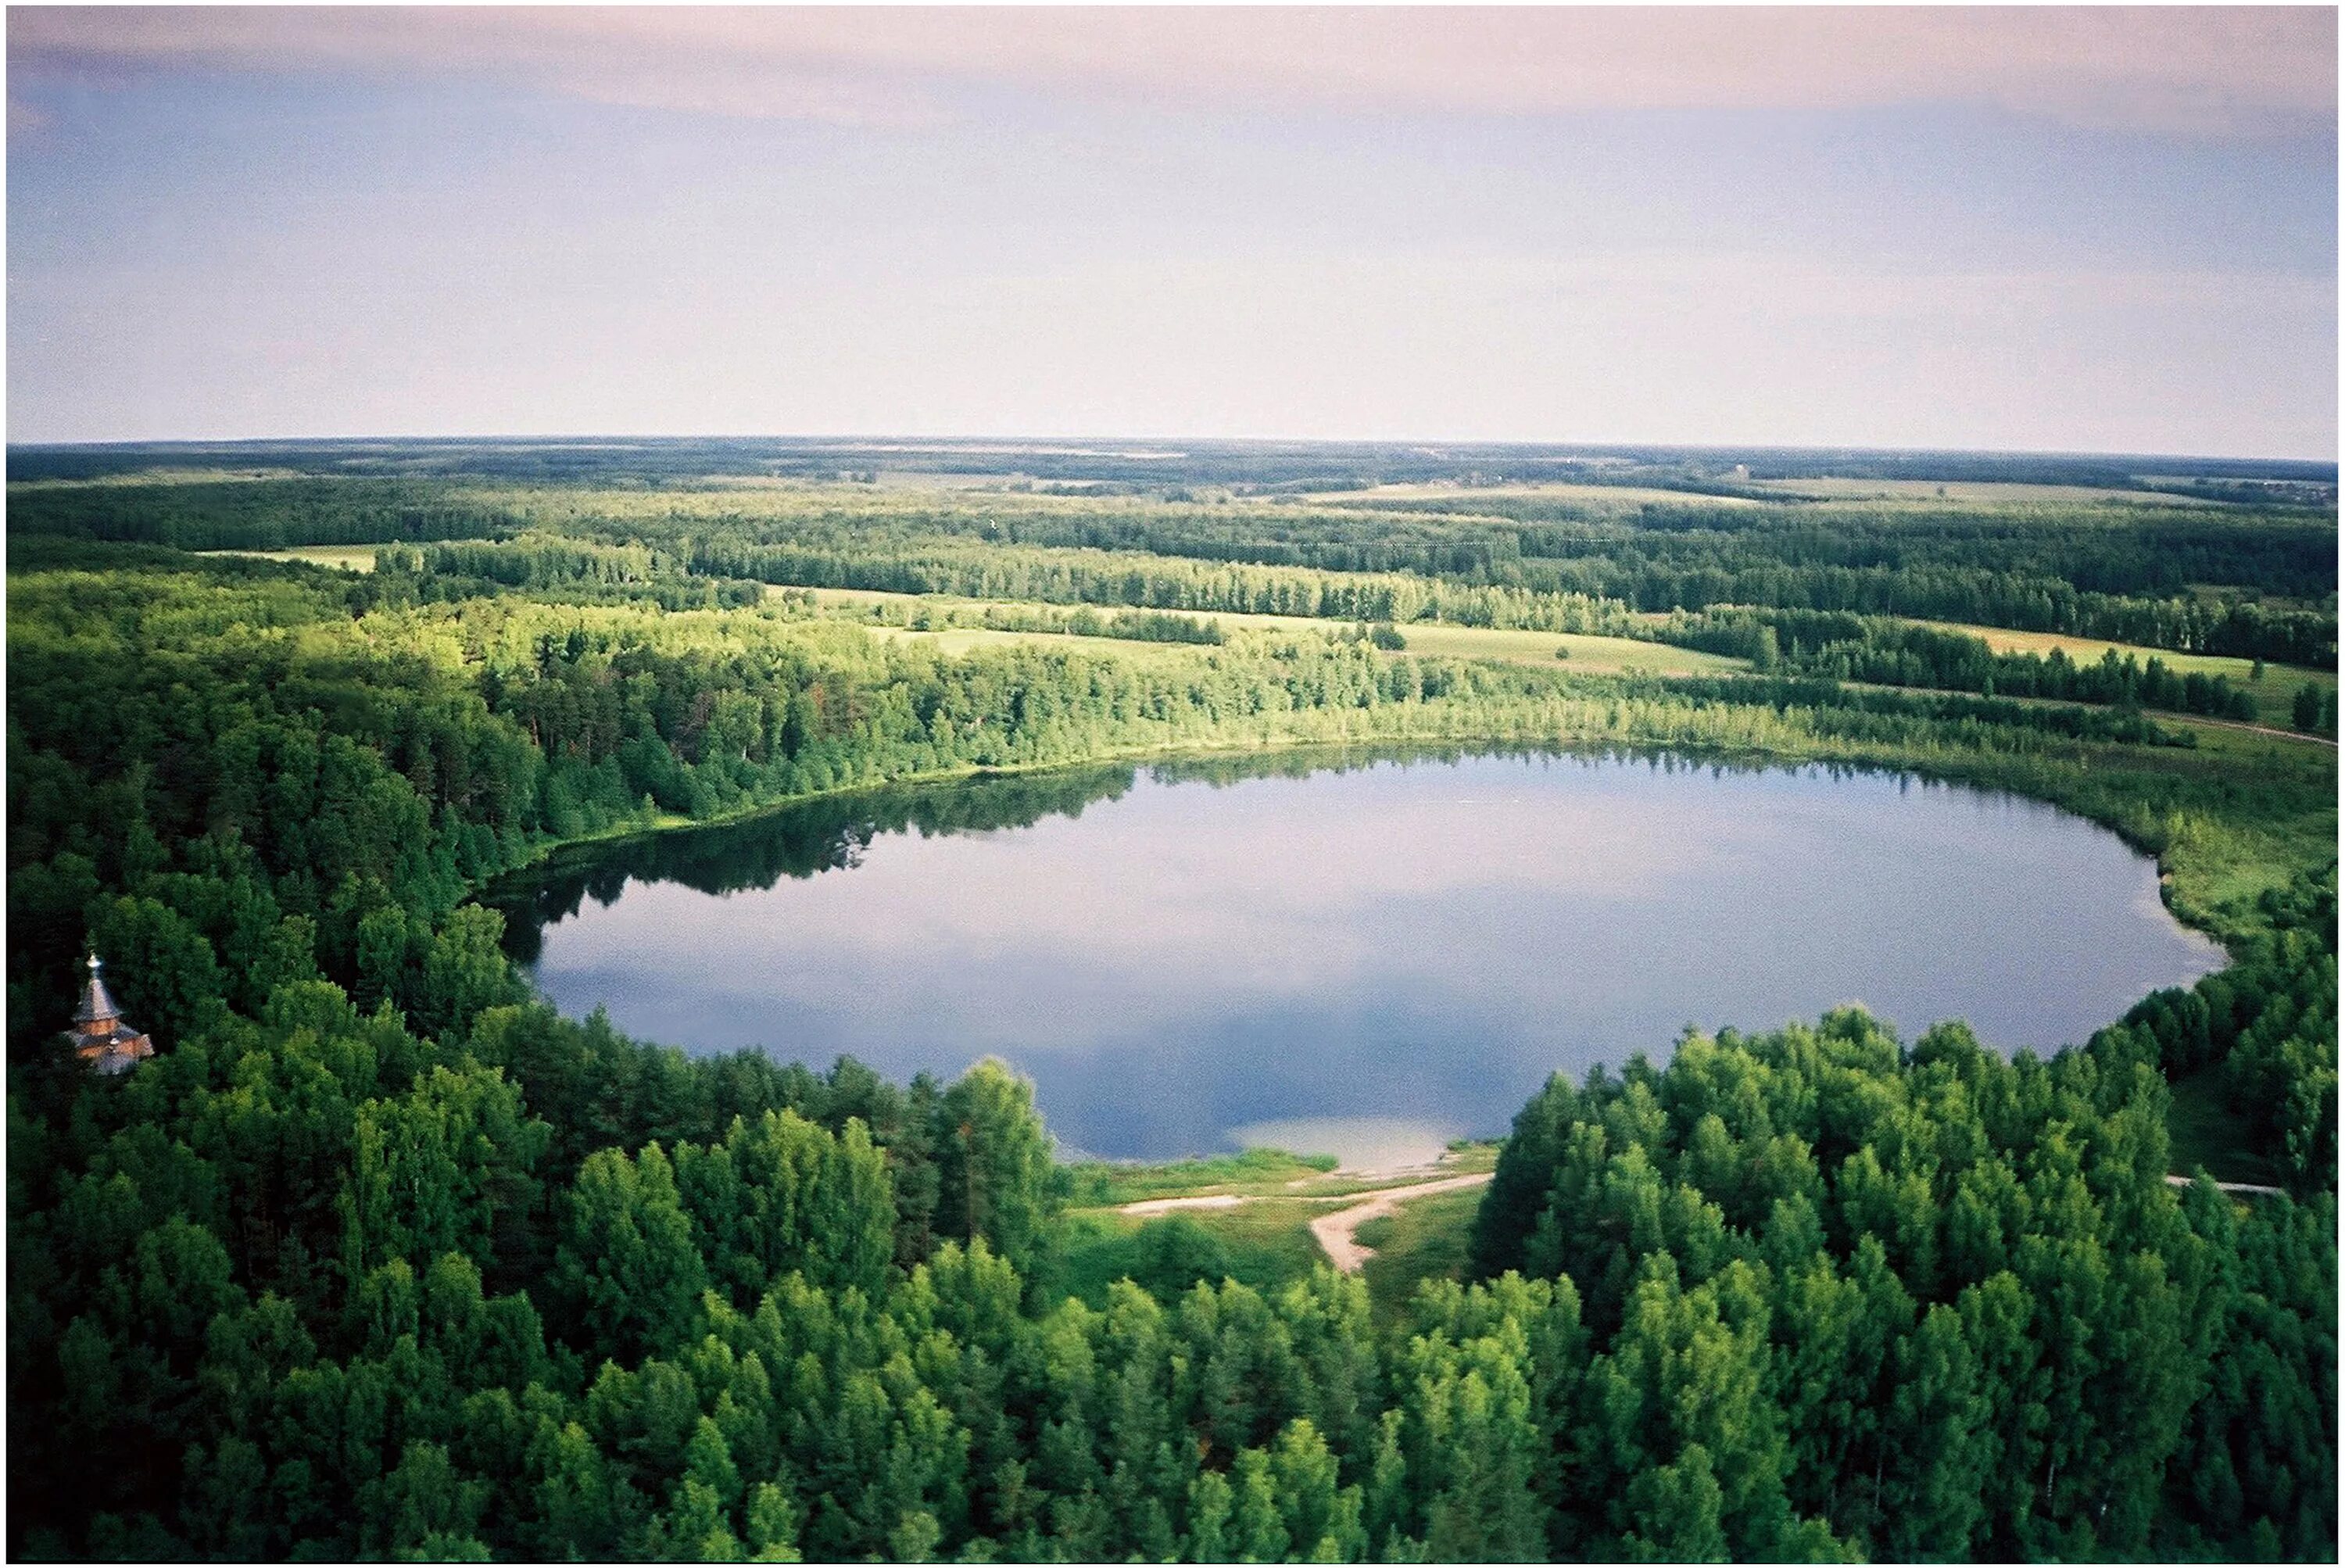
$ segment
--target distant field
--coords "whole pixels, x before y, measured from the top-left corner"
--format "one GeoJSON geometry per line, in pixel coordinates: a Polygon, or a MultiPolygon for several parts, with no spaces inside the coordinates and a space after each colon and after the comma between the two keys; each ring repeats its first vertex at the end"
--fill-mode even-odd
{"type": "Polygon", "coordinates": [[[1715,506],[1755,506],[1766,504],[1744,497],[1722,496],[1656,487],[1544,482],[1506,485],[1471,486],[1439,484],[1394,484],[1351,491],[1304,493],[1289,499],[1307,503],[1400,500],[1565,500],[1626,506],[1647,504],[1715,506]]]}
{"type": "MultiPolygon", "coordinates": [[[[804,589],[768,586],[769,598],[791,593],[812,593],[818,604],[862,608],[880,607],[899,608],[906,612],[961,610],[980,613],[990,606],[1006,611],[1063,614],[1088,607],[1104,617],[1122,613],[1150,613],[1132,606],[1107,605],[1081,606],[1029,601],[992,600],[949,595],[920,595],[869,590],[826,588],[804,589]]],[[[1227,630],[1252,629],[1323,632],[1348,624],[1310,617],[1211,611],[1163,611],[1218,624],[1227,630]]],[[[1057,636],[1064,634],[1011,632],[992,634],[997,636],[1057,636]]]]}
{"type": "Polygon", "coordinates": [[[306,546],[273,551],[249,550],[220,550],[203,553],[214,555],[245,556],[281,561],[297,561],[370,574],[374,568],[375,552],[382,546],[369,545],[306,546]]]}
{"type": "Polygon", "coordinates": [[[878,471],[869,483],[878,488],[899,490],[978,490],[1011,491],[1022,484],[1033,484],[1033,475],[1020,473],[975,473],[893,469],[878,471]]]}
{"type": "Polygon", "coordinates": [[[2230,504],[2206,498],[2138,490],[2003,482],[1941,482],[1924,480],[1883,480],[1846,477],[1810,478],[1748,481],[1752,487],[1784,493],[1787,497],[1802,494],[1844,499],[1943,500],[1949,503],[2072,504],[2115,501],[2157,506],[2223,506],[2230,504]]]}
{"type": "MultiPolygon", "coordinates": [[[[1409,654],[1518,663],[1602,674],[1635,671],[1665,675],[1720,674],[1746,669],[1748,662],[1638,639],[1420,623],[1401,626],[1409,654]],[[1568,660],[1557,659],[1558,648],[1568,648],[1568,660]]],[[[819,604],[859,608],[893,607],[907,611],[958,609],[982,611],[990,603],[1012,611],[1065,611],[1074,606],[829,588],[808,590],[770,588],[769,596],[811,591],[819,604]]],[[[875,635],[930,639],[949,652],[1020,641],[1063,638],[1067,634],[963,627],[917,633],[900,627],[873,626],[875,635]]],[[[1232,630],[1248,629],[1325,633],[1342,628],[1346,623],[1306,617],[1218,612],[1181,612],[1232,630]]],[[[1103,615],[1115,613],[1114,606],[1096,606],[1103,615]]]]}
{"type": "Polygon", "coordinates": [[[2078,663],[2096,662],[2111,651],[2146,663],[2154,657],[2177,672],[2224,676],[2256,697],[2260,721],[2284,728],[2291,722],[2290,706],[2298,690],[2309,681],[2329,693],[2339,684],[2336,672],[2275,664],[2268,665],[2262,681],[2252,681],[2253,661],[2244,658],[2183,653],[2058,634],[2022,631],[1968,624],[1925,621],[1914,623],[1980,637],[1995,652],[2045,655],[2056,648],[2078,663]]]}
{"type": "Polygon", "coordinates": [[[160,466],[83,478],[56,478],[22,481],[10,484],[10,491],[63,490],[209,484],[246,483],[303,478],[298,470],[276,468],[176,468],[160,466]]]}
{"type": "MultiPolygon", "coordinates": [[[[958,655],[976,648],[1010,646],[1047,641],[1061,643],[1077,640],[1067,634],[964,627],[923,631],[888,626],[874,626],[868,628],[873,636],[885,640],[930,644],[947,655],[958,655]]],[[[1160,646],[1118,642],[1119,648],[1160,646]]]]}
{"type": "Polygon", "coordinates": [[[931,646],[945,656],[956,656],[979,648],[1043,645],[1061,647],[1090,646],[1101,650],[1112,646],[1118,657],[1136,660],[1175,660],[1197,650],[1200,645],[1078,636],[1068,633],[973,627],[953,627],[923,631],[891,626],[873,625],[866,628],[873,636],[886,641],[931,646]]]}
{"type": "Polygon", "coordinates": [[[1748,669],[1748,661],[1630,638],[1459,626],[1417,623],[1403,627],[1408,652],[1555,667],[1589,673],[1642,672],[1667,675],[1700,675],[1730,673],[1748,669]],[[1557,660],[1558,647],[1569,649],[1568,660],[1557,660]]]}

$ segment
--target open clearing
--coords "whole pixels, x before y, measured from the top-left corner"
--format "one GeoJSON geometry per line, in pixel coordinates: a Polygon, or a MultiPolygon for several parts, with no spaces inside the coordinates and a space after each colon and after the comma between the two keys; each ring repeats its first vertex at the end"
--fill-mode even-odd
{"type": "Polygon", "coordinates": [[[1183,1210],[1225,1208],[1236,1207],[1246,1200],[1234,1193],[1143,1200],[1122,1206],[1118,1212],[1127,1215],[1143,1217],[1183,1210]]]}
{"type": "Polygon", "coordinates": [[[1668,645],[1619,637],[1416,623],[1402,627],[1409,653],[1528,664],[1603,674],[1633,672],[1679,676],[1728,674],[1748,669],[1746,661],[1668,645]],[[1568,659],[1558,660],[1557,649],[1568,649],[1568,659]]]}
{"type": "Polygon", "coordinates": [[[1474,1173],[1384,1190],[1363,1201],[1311,1221],[1310,1230],[1338,1272],[1357,1272],[1375,1250],[1362,1245],[1356,1233],[1370,1221],[1393,1214],[1403,1203],[1436,1195],[1482,1186],[1491,1179],[1491,1173],[1474,1173]]]}
{"type": "MultiPolygon", "coordinates": [[[[1599,674],[1636,672],[1676,676],[1725,674],[1748,669],[1747,661],[1638,639],[1418,622],[1401,626],[1406,654],[1514,663],[1599,674]],[[1568,659],[1558,659],[1558,649],[1568,650],[1568,659]]],[[[1086,606],[1105,616],[1129,612],[1115,606],[1087,606],[846,589],[768,588],[769,597],[811,592],[819,606],[915,615],[953,612],[981,616],[989,606],[1010,613],[1066,614],[1086,606]]],[[[929,638],[947,652],[1045,639],[1062,643],[1074,634],[962,626],[918,631],[892,625],[873,625],[868,629],[887,638],[929,638]]],[[[1310,617],[1210,611],[1172,612],[1232,631],[1256,630],[1325,635],[1345,630],[1352,623],[1310,617]]],[[[1138,647],[1176,650],[1199,645],[1137,644],[1126,639],[1109,639],[1123,650],[1138,647]]]]}
{"type": "Polygon", "coordinates": [[[1804,495],[1852,500],[1870,499],[1968,504],[2068,504],[2112,502],[2156,506],[2227,506],[2231,504],[2209,498],[2140,490],[2006,482],[1980,482],[1818,477],[1746,481],[1751,487],[1780,493],[1789,499],[1804,495]]]}
{"type": "Polygon", "coordinates": [[[1361,1271],[1369,1292],[1372,1315],[1379,1324],[1393,1324],[1423,1282],[1433,1278],[1461,1279],[1467,1276],[1470,1239],[1483,1194],[1479,1187],[1467,1187],[1417,1198],[1397,1207],[1393,1213],[1369,1220],[1355,1233],[1359,1244],[1371,1249],[1361,1271]]]}
{"type": "Polygon", "coordinates": [[[223,550],[202,552],[210,555],[241,556],[279,561],[299,562],[364,573],[373,572],[376,551],[386,546],[369,545],[302,546],[278,550],[223,550]]]}
{"type": "Polygon", "coordinates": [[[1373,1315],[1383,1325],[1396,1321],[1423,1280],[1462,1278],[1474,1219],[1491,1173],[1495,1147],[1481,1145],[1445,1159],[1437,1169],[1453,1172],[1458,1164],[1482,1166],[1425,1179],[1422,1171],[1399,1184],[1344,1195],[1341,1176],[1284,1183],[1286,1190],[1204,1194],[1145,1200],[1074,1216],[1078,1274],[1090,1295],[1098,1295],[1147,1223],[1176,1217],[1209,1236],[1222,1249],[1233,1276],[1268,1281],[1325,1264],[1365,1277],[1373,1315]]]}
{"type": "Polygon", "coordinates": [[[2057,648],[2076,663],[2096,663],[2111,652],[2146,663],[2155,657],[2178,673],[2226,677],[2255,696],[2262,722],[2284,728],[2290,725],[2290,706],[2298,690],[2309,681],[2328,694],[2339,684],[2336,671],[2278,664],[2268,665],[2261,682],[2252,680],[2253,660],[2239,657],[2177,652],[2062,634],[2015,630],[1980,625],[1923,620],[1912,624],[1976,636],[1996,653],[2025,653],[2041,657],[2057,648]]]}
{"type": "Polygon", "coordinates": [[[1126,1268],[1147,1268],[1145,1251],[1136,1250],[1145,1227],[1174,1222],[1209,1238],[1231,1276],[1260,1286],[1295,1277],[1323,1264],[1365,1275],[1376,1319],[1391,1323],[1425,1278],[1461,1277],[1474,1217],[1495,1166],[1497,1145],[1481,1143],[1452,1148],[1435,1166],[1371,1172],[1323,1172],[1268,1150],[1230,1159],[1132,1167],[1085,1167],[1091,1178],[1121,1186],[1127,1179],[1145,1187],[1177,1180],[1183,1168],[1195,1170],[1211,1188],[1071,1212],[1071,1285],[1088,1299],[1101,1298],[1106,1286],[1126,1268]]]}
{"type": "Polygon", "coordinates": [[[1767,504],[1751,499],[1648,486],[1597,484],[1559,482],[1501,485],[1470,486],[1437,484],[1396,484],[1351,491],[1306,493],[1275,498],[1278,502],[1307,504],[1406,500],[1535,500],[1565,501],[1625,508],[1648,504],[1743,507],[1767,504]]]}
{"type": "MultiPolygon", "coordinates": [[[[1111,605],[1056,604],[1027,600],[984,599],[951,595],[925,595],[860,589],[768,587],[768,598],[789,594],[811,593],[819,606],[898,611],[908,616],[957,612],[981,616],[989,608],[1011,614],[1069,615],[1087,608],[1105,619],[1120,614],[1168,614],[1218,624],[1226,631],[1247,629],[1327,632],[1351,624],[1313,617],[1219,611],[1149,610],[1143,607],[1111,605]]],[[[1013,633],[1008,635],[1060,636],[1071,634],[1052,633],[1013,633]]]]}
{"type": "Polygon", "coordinates": [[[296,469],[259,467],[245,468],[175,467],[158,466],[127,472],[74,478],[52,478],[10,482],[8,491],[76,490],[214,484],[245,484],[307,477],[296,469]]]}
{"type": "Polygon", "coordinates": [[[1112,642],[1121,653],[1142,658],[1153,654],[1170,657],[1195,645],[1144,643],[1132,640],[1082,637],[1068,633],[969,627],[923,631],[888,626],[874,626],[867,628],[872,635],[885,640],[930,644],[946,655],[959,655],[975,648],[1047,643],[1063,647],[1071,643],[1112,642]]]}

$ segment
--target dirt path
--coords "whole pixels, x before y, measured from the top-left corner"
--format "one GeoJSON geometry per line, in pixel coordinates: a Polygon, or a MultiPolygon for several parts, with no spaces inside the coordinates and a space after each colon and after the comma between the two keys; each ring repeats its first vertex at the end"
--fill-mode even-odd
{"type": "MultiPolygon", "coordinates": [[[[2286,1189],[2273,1186],[2218,1181],[2216,1185],[2218,1190],[2233,1195],[2286,1196],[2286,1189]]],[[[2168,1185],[2178,1187],[2187,1187],[2193,1185],[2193,1178],[2170,1173],[2166,1178],[2168,1185]]]]}
{"type": "MultiPolygon", "coordinates": [[[[1338,1272],[1357,1273],[1375,1251],[1358,1244],[1356,1231],[1370,1220],[1391,1214],[1398,1206],[1414,1198],[1486,1185],[1493,1173],[1480,1172],[1382,1189],[1369,1194],[1363,1200],[1311,1220],[1308,1228],[1338,1272]]],[[[1244,1196],[1223,1195],[1145,1200],[1122,1206],[1117,1212],[1133,1216],[1150,1216],[1186,1209],[1226,1209],[1254,1200],[1244,1196]]],[[[2257,1184],[2217,1182],[2218,1190],[2238,1196],[2286,1196],[2284,1188],[2257,1184]]],[[[2169,1174],[2166,1182],[2179,1188],[2192,1185],[2192,1177],[2169,1174]]]]}
{"type": "MultiPolygon", "coordinates": [[[[1363,1195],[1362,1200],[1309,1221],[1309,1228],[1323,1250],[1340,1272],[1357,1272],[1374,1250],[1360,1246],[1355,1237],[1358,1228],[1372,1219],[1389,1214],[1401,1204],[1416,1197],[1485,1185],[1491,1179],[1491,1172],[1479,1172],[1379,1189],[1363,1195]]],[[[1182,1210],[1226,1209],[1256,1200],[1255,1196],[1222,1194],[1143,1200],[1120,1206],[1115,1212],[1134,1217],[1155,1216],[1182,1210]]]]}
{"type": "Polygon", "coordinates": [[[1311,1220],[1309,1229],[1339,1272],[1357,1272],[1374,1251],[1360,1246],[1355,1237],[1358,1228],[1369,1220],[1390,1213],[1400,1204],[1415,1197],[1485,1185],[1491,1179],[1491,1173],[1483,1172],[1385,1189],[1369,1196],[1366,1200],[1311,1220]]]}
{"type": "Polygon", "coordinates": [[[2159,712],[2156,717],[2181,718],[2192,723],[2311,743],[2336,748],[2340,741],[2319,735],[2241,721],[2224,719],[2195,715],[2167,715],[2159,712]]]}
{"type": "Polygon", "coordinates": [[[1239,1196],[1221,1195],[1164,1198],[1134,1202],[1121,1207],[1116,1212],[1132,1216],[1149,1216],[1186,1209],[1217,1209],[1236,1207],[1248,1200],[1239,1196]]]}

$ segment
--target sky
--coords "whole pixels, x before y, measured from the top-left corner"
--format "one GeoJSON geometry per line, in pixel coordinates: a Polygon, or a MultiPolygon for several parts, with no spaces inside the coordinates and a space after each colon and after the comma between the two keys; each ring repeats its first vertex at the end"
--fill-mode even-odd
{"type": "Polygon", "coordinates": [[[2338,455],[2337,13],[2332,7],[1979,8],[88,8],[16,5],[7,10],[7,436],[11,443],[358,435],[750,434],[1091,435],[1947,447],[2331,459],[2338,455]]]}

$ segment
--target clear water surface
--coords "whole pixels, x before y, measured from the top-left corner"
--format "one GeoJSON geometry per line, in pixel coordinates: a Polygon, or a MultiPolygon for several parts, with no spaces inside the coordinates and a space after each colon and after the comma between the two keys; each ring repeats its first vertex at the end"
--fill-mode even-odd
{"type": "Polygon", "coordinates": [[[1879,772],[1735,768],[1682,759],[1457,753],[1364,760],[1296,757],[972,780],[815,802],[750,821],[580,850],[499,890],[515,947],[549,998],[574,1015],[604,1004],[621,1030],[705,1053],[753,1045],[818,1066],[848,1053],[899,1082],[923,1068],[948,1077],[989,1053],[1029,1074],[1061,1144],[1096,1156],[1162,1157],[1264,1142],[1367,1164],[1424,1156],[1452,1136],[1497,1135],[1549,1073],[1667,1054],[1683,1027],[1762,1029],[1860,1002],[1912,1037],[1935,1020],[1962,1017],[1993,1047],[2045,1050],[2081,1040],[2151,989],[2189,982],[2223,962],[2218,946],[2180,926],[2159,903],[2154,864],[2104,830],[2037,802],[1879,772]]]}

